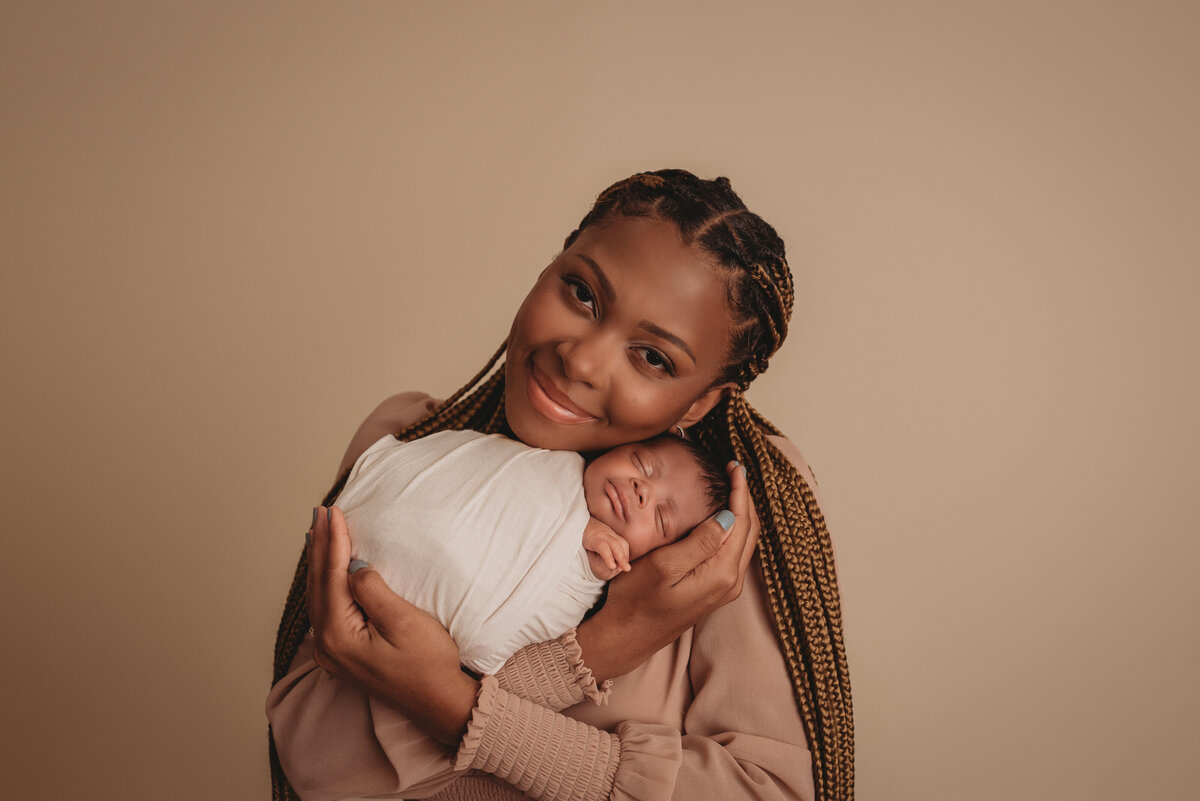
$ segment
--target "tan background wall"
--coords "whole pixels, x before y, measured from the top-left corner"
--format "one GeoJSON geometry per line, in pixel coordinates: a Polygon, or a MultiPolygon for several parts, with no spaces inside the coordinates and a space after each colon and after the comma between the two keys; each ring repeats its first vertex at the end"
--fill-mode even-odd
{"type": "Polygon", "coordinates": [[[787,240],[801,291],[793,337],[751,398],[797,441],[817,468],[839,557],[857,714],[860,799],[1196,799],[1200,582],[1197,512],[1200,189],[1197,14],[1194,3],[944,3],[582,4],[34,4],[0,10],[0,161],[3,376],[3,650],[5,798],[266,798],[264,714],[273,631],[303,532],[357,422],[387,393],[414,387],[446,394],[469,376],[500,341],[525,290],[603,185],[638,169],[683,165],[708,176],[724,173],[787,240]]]}

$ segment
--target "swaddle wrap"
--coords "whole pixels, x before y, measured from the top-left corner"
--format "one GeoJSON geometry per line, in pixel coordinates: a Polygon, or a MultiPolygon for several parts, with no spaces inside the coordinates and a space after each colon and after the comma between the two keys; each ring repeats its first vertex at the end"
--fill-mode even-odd
{"type": "Polygon", "coordinates": [[[461,662],[481,674],[494,674],[507,658],[526,644],[551,640],[575,625],[598,598],[604,583],[594,576],[581,540],[589,518],[582,489],[583,460],[576,452],[539,450],[502,436],[469,431],[443,431],[405,444],[388,435],[371,446],[357,461],[337,502],[347,518],[354,545],[353,556],[371,563],[395,592],[439,619],[459,647],[461,662]]]}

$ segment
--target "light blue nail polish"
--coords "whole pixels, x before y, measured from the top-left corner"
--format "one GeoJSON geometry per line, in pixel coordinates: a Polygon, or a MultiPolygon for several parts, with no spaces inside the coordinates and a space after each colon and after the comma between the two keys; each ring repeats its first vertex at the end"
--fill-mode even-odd
{"type": "Polygon", "coordinates": [[[748,478],[748,475],[745,466],[743,466],[739,465],[741,471],[744,478],[748,478]]]}
{"type": "Polygon", "coordinates": [[[727,531],[731,528],[735,521],[735,515],[729,510],[722,510],[715,515],[715,519],[722,528],[723,530],[727,531]]]}
{"type": "Polygon", "coordinates": [[[327,520],[331,525],[332,517],[332,506],[327,508],[327,520]]]}
{"type": "Polygon", "coordinates": [[[312,523],[310,527],[315,527],[316,522],[317,518],[318,508],[314,506],[312,517],[312,523]]]}
{"type": "Polygon", "coordinates": [[[348,571],[351,575],[361,569],[370,567],[369,563],[360,559],[355,559],[350,562],[348,571]]]}
{"type": "Polygon", "coordinates": [[[306,546],[310,546],[311,544],[311,531],[307,531],[305,535],[306,541],[306,546]]]}

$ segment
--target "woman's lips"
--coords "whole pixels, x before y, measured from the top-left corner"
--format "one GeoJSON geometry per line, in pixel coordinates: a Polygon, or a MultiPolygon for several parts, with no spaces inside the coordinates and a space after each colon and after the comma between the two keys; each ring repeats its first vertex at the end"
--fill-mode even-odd
{"type": "Polygon", "coordinates": [[[618,516],[622,521],[626,521],[626,516],[624,503],[619,493],[611,481],[606,483],[605,490],[612,504],[614,509],[618,516]]]}
{"type": "Polygon", "coordinates": [[[531,364],[527,376],[527,394],[533,408],[543,416],[554,422],[569,425],[591,422],[599,419],[579,408],[564,394],[555,387],[548,377],[531,364]]]}

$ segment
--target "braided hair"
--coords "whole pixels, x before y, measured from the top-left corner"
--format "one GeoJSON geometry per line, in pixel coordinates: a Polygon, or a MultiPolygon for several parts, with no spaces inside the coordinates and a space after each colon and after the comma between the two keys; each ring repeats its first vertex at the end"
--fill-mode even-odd
{"type": "MultiPolygon", "coordinates": [[[[637,174],[606,188],[563,246],[568,248],[583,230],[613,215],[654,218],[675,225],[685,243],[706,253],[725,281],[733,329],[724,369],[713,385],[732,383],[734,387],[688,434],[723,461],[738,460],[744,467],[761,526],[758,552],[768,600],[810,749],[817,798],[821,801],[851,801],[853,797],[853,723],[850,685],[842,627],[840,601],[830,537],[812,490],[792,462],[767,437],[781,432],[746,402],[744,391],[785,339],[795,296],[783,242],[770,225],[748,210],[725,177],[705,181],[684,170],[671,169],[637,174]]],[[[503,344],[475,377],[423,419],[396,435],[406,441],[442,430],[469,429],[510,434],[504,416],[504,365],[496,366],[506,349],[503,344]]],[[[307,555],[302,552],[277,636],[273,681],[284,676],[309,625],[305,601],[307,555]]],[[[272,738],[270,746],[274,800],[291,801],[297,797],[281,771],[272,738]]],[[[331,505],[345,481],[344,475],[323,503],[331,505]]]]}

